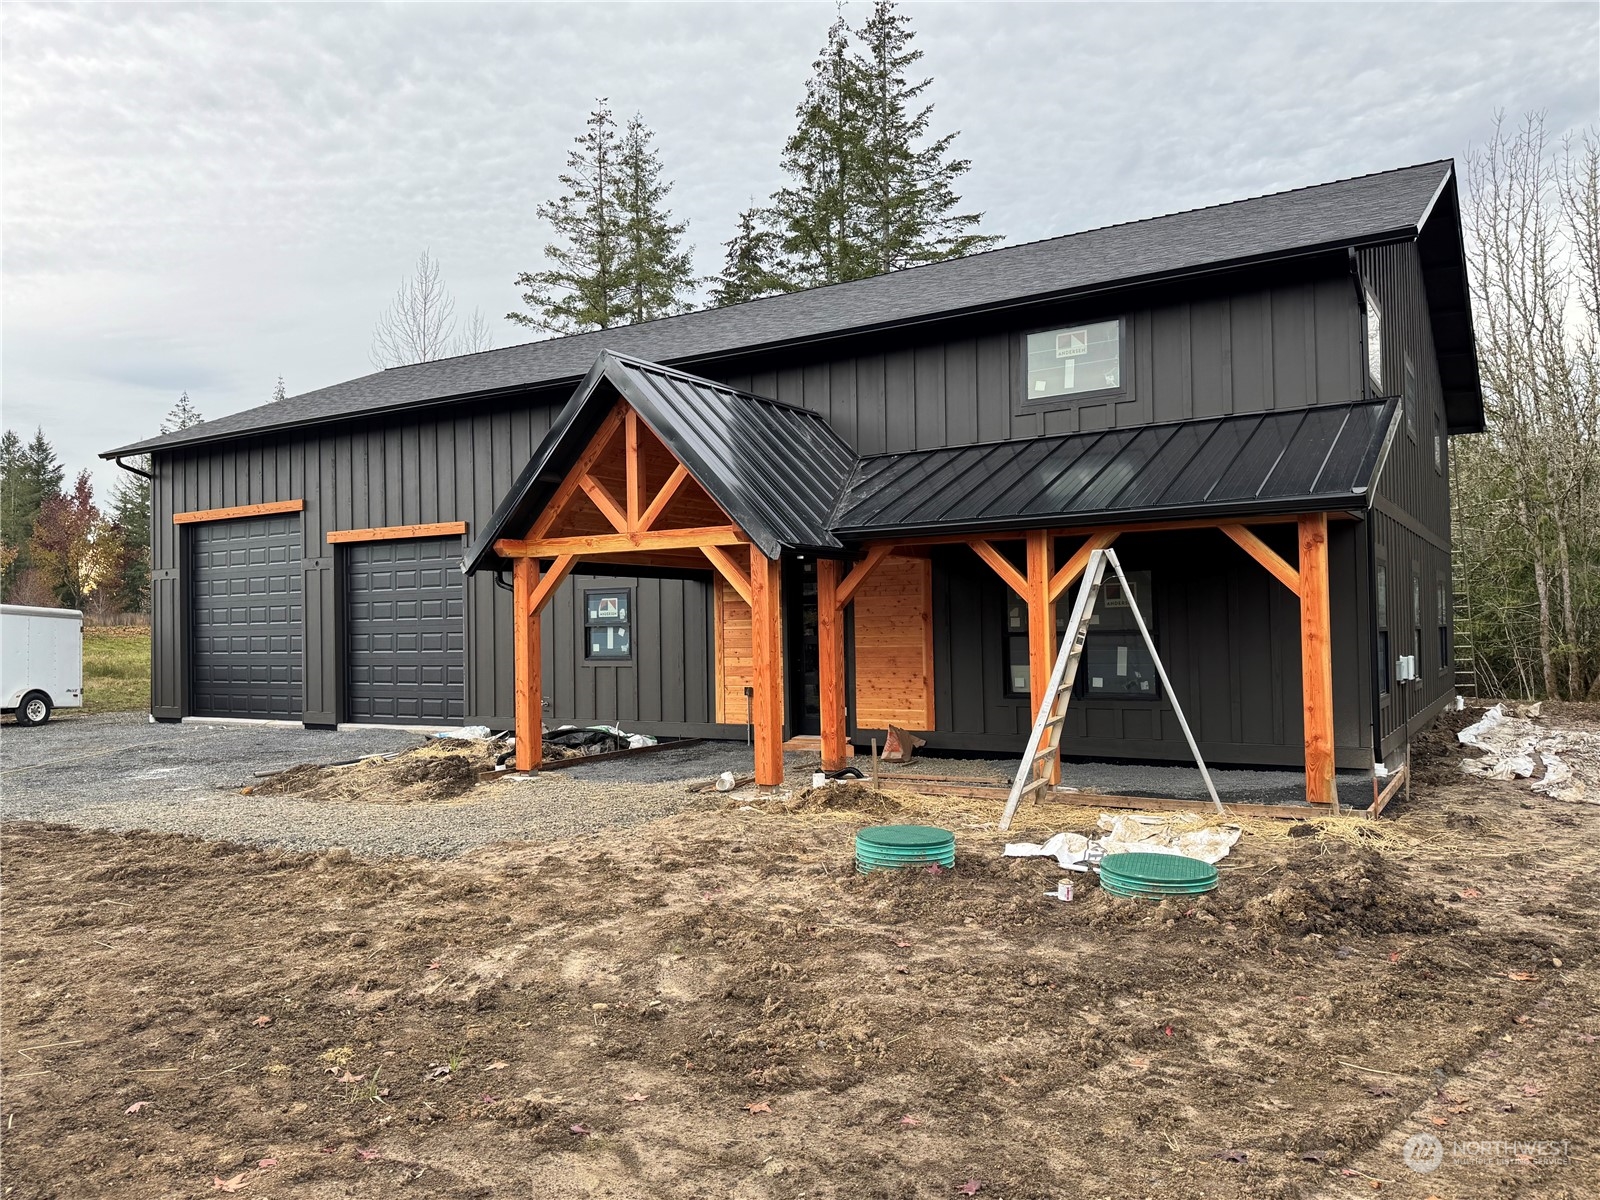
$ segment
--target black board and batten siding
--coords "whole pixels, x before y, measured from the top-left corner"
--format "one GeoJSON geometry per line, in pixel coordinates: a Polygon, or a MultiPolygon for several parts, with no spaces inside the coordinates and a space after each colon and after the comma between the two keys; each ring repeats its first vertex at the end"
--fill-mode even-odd
{"type": "MultiPolygon", "coordinates": [[[[1361,306],[1347,260],[1308,263],[1298,281],[1279,277],[1219,295],[1166,293],[1120,307],[1083,307],[1010,318],[1012,326],[933,331],[865,352],[863,338],[801,366],[753,359],[696,365],[702,375],[815,411],[862,454],[1347,402],[1362,397],[1361,306]],[[1126,320],[1123,395],[1035,409],[1019,403],[1024,331],[1113,316],[1126,320]]],[[[325,542],[329,530],[464,520],[475,535],[515,480],[572,389],[566,384],[408,419],[401,417],[158,454],[154,505],[155,713],[168,718],[191,713],[182,592],[184,532],[170,523],[174,512],[303,497],[304,720],[319,725],[347,718],[344,556],[325,542]]],[[[1151,556],[1158,628],[1180,696],[1198,720],[1203,750],[1220,761],[1292,764],[1301,760],[1298,631],[1293,598],[1219,534],[1207,541],[1129,537],[1120,549],[1129,564],[1151,556]]],[[[742,727],[713,726],[710,578],[606,580],[634,589],[636,661],[588,664],[583,657],[581,592],[597,578],[576,575],[558,591],[543,627],[547,721],[614,721],[659,734],[742,735],[742,727]]],[[[1004,592],[992,573],[963,551],[940,553],[934,574],[936,745],[1010,752],[1021,746],[1029,727],[1025,702],[1005,699],[1000,655],[1004,592]]],[[[1340,766],[1360,766],[1372,754],[1367,523],[1336,521],[1333,539],[1336,734],[1340,766]]],[[[485,571],[465,581],[466,721],[503,729],[514,723],[511,596],[485,571]]],[[[1136,701],[1097,701],[1076,706],[1068,753],[1182,759],[1182,740],[1168,711],[1136,701]]],[[[1384,309],[1395,315],[1418,299],[1397,293],[1384,309]]],[[[1420,334],[1414,359],[1429,361],[1420,334]]]]}
{"type": "MultiPolygon", "coordinates": [[[[1296,598],[1219,532],[1123,535],[1115,546],[1125,571],[1150,571],[1150,627],[1182,706],[1207,760],[1291,766],[1303,761],[1299,611],[1296,598]]],[[[1006,590],[990,569],[964,548],[939,551],[934,560],[935,707],[943,744],[959,748],[1019,750],[1030,731],[1033,716],[1026,701],[1003,695],[1006,590]]],[[[1369,711],[1368,639],[1364,621],[1367,574],[1365,532],[1359,521],[1337,521],[1329,529],[1336,749],[1340,768],[1363,768],[1372,762],[1372,727],[1362,716],[1369,711]]],[[[1072,700],[1062,747],[1067,756],[1192,760],[1171,708],[1162,701],[1084,697],[1072,700]]],[[[1296,557],[1294,526],[1263,527],[1263,538],[1291,562],[1296,557]]],[[[1064,616],[1075,593],[1070,591],[1058,603],[1064,616]]],[[[1063,543],[1056,554],[1059,561],[1072,543],[1063,543]]]]}
{"type": "Polygon", "coordinates": [[[1362,280],[1381,309],[1382,379],[1373,385],[1384,394],[1410,396],[1378,482],[1370,516],[1373,562],[1383,566],[1387,592],[1383,606],[1389,645],[1390,685],[1380,694],[1377,714],[1381,755],[1391,761],[1403,752],[1408,737],[1422,730],[1455,695],[1453,663],[1445,650],[1453,644],[1449,456],[1446,415],[1432,327],[1427,318],[1422,265],[1415,242],[1399,242],[1363,250],[1358,257],[1362,280]],[[1393,659],[1415,653],[1419,678],[1414,684],[1394,682],[1393,659]],[[1436,462],[1434,438],[1440,438],[1436,462]]]}
{"type": "MultiPolygon", "coordinates": [[[[537,400],[460,409],[455,416],[319,431],[311,436],[259,438],[156,456],[152,503],[153,617],[152,711],[160,720],[195,715],[193,625],[192,555],[207,525],[173,525],[174,513],[304,498],[305,511],[292,518],[294,563],[303,602],[303,707],[294,715],[319,726],[351,718],[348,699],[348,548],[326,542],[328,531],[466,520],[470,531],[486,520],[530,456],[564,396],[552,394],[537,400]]],[[[621,709],[646,722],[683,723],[705,733],[711,705],[709,575],[705,581],[637,581],[640,627],[681,628],[683,641],[666,663],[684,657],[684,669],[609,670],[610,679],[582,689],[582,665],[546,652],[545,673],[570,711],[556,704],[549,715],[556,720],[609,720],[620,706],[606,688],[624,687],[621,709]]],[[[514,724],[511,596],[486,573],[464,580],[466,646],[464,716],[457,720],[504,729],[514,724]]],[[[559,590],[554,604],[577,620],[572,597],[590,578],[577,574],[559,590]]]]}

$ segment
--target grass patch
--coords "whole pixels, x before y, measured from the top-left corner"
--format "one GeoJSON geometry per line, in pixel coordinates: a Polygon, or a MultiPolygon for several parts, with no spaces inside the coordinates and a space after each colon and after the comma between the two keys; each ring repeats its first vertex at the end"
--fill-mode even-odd
{"type": "Polygon", "coordinates": [[[129,626],[113,627],[86,627],[84,633],[84,713],[149,711],[151,667],[151,634],[148,628],[129,626]]]}

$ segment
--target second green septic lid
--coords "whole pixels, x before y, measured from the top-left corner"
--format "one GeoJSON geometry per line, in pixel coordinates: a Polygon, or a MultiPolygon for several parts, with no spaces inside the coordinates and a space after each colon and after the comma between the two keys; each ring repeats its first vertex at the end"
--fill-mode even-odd
{"type": "Polygon", "coordinates": [[[1133,883],[1164,884],[1188,884],[1215,881],[1218,874],[1216,866],[1200,860],[1181,855],[1134,851],[1107,855],[1100,862],[1101,875],[1109,875],[1116,879],[1133,883]]]}
{"type": "Polygon", "coordinates": [[[953,832],[941,828],[915,825],[887,825],[863,829],[857,835],[857,842],[881,847],[898,849],[925,850],[937,849],[953,845],[954,839],[953,832]]]}

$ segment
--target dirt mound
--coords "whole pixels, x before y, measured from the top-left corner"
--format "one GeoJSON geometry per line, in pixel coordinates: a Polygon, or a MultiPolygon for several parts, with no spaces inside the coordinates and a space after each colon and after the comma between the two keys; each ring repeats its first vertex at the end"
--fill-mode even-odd
{"type": "Polygon", "coordinates": [[[754,807],[760,811],[777,814],[829,813],[853,813],[868,817],[889,817],[904,813],[911,807],[906,800],[886,792],[875,791],[864,783],[842,782],[806,789],[790,796],[756,800],[753,804],[747,796],[726,801],[725,808],[754,807]]]}
{"type": "Polygon", "coordinates": [[[1482,751],[1459,743],[1457,733],[1482,717],[1485,710],[1471,707],[1458,711],[1450,708],[1439,715],[1433,724],[1411,742],[1412,784],[1448,782],[1460,774],[1460,763],[1463,758],[1480,756],[1482,751]]]}
{"type": "Polygon", "coordinates": [[[479,772],[493,766],[495,753],[494,744],[454,741],[447,745],[430,743],[392,758],[374,758],[354,764],[331,766],[304,764],[266,778],[247,794],[294,795],[313,800],[334,803],[364,802],[392,804],[428,803],[453,800],[471,791],[477,785],[479,772]]]}
{"type": "Polygon", "coordinates": [[[1357,848],[1295,848],[1276,864],[1249,870],[1224,868],[1218,889],[1194,900],[1179,898],[1158,902],[1117,898],[1096,888],[1089,894],[1088,923],[1091,927],[1167,924],[1177,918],[1197,917],[1202,926],[1235,928],[1271,940],[1311,935],[1368,936],[1403,933],[1420,934],[1441,932],[1471,923],[1471,919],[1439,897],[1410,883],[1401,870],[1372,850],[1357,848]]]}

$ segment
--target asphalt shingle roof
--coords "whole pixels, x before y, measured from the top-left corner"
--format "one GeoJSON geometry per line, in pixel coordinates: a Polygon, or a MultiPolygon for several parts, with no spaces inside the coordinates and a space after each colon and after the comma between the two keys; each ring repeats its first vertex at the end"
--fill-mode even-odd
{"type": "Polygon", "coordinates": [[[866,279],[608,330],[592,332],[382,371],[106,452],[104,457],[160,450],[537,386],[578,382],[603,349],[647,360],[690,365],[741,352],[908,324],[1234,263],[1264,260],[1323,248],[1415,234],[1453,173],[1450,161],[1440,161],[1013,246],[866,279]]]}

